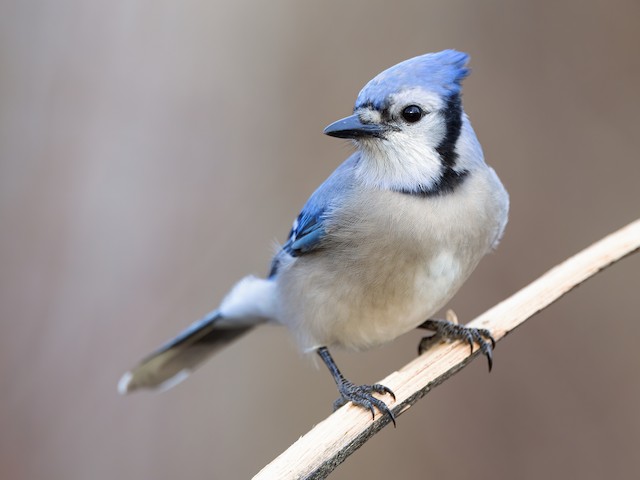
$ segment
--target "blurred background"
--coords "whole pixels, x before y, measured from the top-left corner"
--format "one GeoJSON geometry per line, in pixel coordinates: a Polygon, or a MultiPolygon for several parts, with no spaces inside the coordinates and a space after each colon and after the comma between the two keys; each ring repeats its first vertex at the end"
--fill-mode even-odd
{"type": "MultiPolygon", "coordinates": [[[[403,59],[450,47],[471,53],[473,73],[464,84],[464,103],[488,158],[511,193],[511,220],[499,250],[485,260],[450,305],[466,322],[570,255],[638,217],[640,202],[640,92],[640,4],[636,1],[394,1],[252,2],[117,0],[107,2],[7,0],[0,3],[0,479],[248,479],[327,414],[337,393],[329,373],[300,354],[284,329],[263,327],[222,352],[184,384],[167,393],[119,397],[115,388],[120,375],[150,351],[217,304],[229,287],[246,273],[265,274],[276,241],[283,241],[304,200],[351,151],[350,144],[321,135],[325,125],[349,113],[358,91],[372,76],[403,59]]],[[[499,343],[491,375],[481,359],[435,390],[341,465],[331,478],[582,478],[636,478],[640,475],[639,280],[639,255],[604,271],[499,343]]],[[[413,359],[420,333],[415,331],[381,349],[361,354],[336,353],[336,360],[349,378],[358,383],[374,382],[413,359]]]]}

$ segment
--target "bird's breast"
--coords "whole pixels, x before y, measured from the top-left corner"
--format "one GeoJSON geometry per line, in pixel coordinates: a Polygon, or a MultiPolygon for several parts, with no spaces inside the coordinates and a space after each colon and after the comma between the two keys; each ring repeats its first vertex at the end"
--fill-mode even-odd
{"type": "Polygon", "coordinates": [[[477,202],[465,202],[466,196],[418,197],[387,191],[365,191],[348,199],[326,224],[327,236],[320,251],[297,258],[282,272],[278,285],[281,302],[279,316],[295,333],[304,349],[335,345],[358,350],[382,344],[414,328],[439,310],[455,293],[491,246],[493,232],[487,209],[477,202]]]}

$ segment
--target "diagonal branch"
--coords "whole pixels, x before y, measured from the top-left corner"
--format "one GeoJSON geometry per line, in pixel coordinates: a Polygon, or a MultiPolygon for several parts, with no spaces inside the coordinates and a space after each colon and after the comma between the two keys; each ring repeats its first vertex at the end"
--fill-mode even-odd
{"type": "MultiPolygon", "coordinates": [[[[490,329],[497,342],[525,321],[598,272],[640,249],[640,219],[613,233],[555,267],[521,290],[476,318],[468,325],[490,329]]],[[[370,411],[347,404],[309,431],[257,474],[253,479],[317,479],[324,478],[352,453],[390,421],[386,415],[377,415],[372,423],[370,411]]],[[[460,342],[437,345],[396,372],[379,381],[393,390],[396,395],[396,402],[389,405],[397,417],[435,387],[460,370],[478,354],[478,349],[469,357],[469,346],[460,342]]]]}

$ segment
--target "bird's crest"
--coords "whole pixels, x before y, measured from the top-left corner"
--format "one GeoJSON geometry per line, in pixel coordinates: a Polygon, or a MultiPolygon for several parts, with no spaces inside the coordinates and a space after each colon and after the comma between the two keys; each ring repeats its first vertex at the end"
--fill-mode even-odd
{"type": "Polygon", "coordinates": [[[445,50],[440,52],[421,55],[402,62],[382,72],[365,85],[359,94],[355,105],[356,109],[362,106],[371,105],[377,109],[383,108],[385,102],[391,94],[397,93],[408,88],[421,87],[445,97],[460,93],[462,80],[469,74],[469,70],[466,66],[469,56],[465,53],[452,50],[445,50]]]}

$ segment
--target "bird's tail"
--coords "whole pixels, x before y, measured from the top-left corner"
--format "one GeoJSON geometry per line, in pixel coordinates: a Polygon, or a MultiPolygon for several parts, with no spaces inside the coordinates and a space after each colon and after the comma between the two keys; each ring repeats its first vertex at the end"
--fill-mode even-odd
{"type": "Polygon", "coordinates": [[[166,390],[176,385],[188,377],[190,373],[222,347],[246,333],[256,325],[269,319],[269,310],[273,286],[272,282],[250,276],[239,282],[221,304],[220,308],[210,313],[184,330],[176,337],[145,358],[134,368],[123,375],[118,384],[118,393],[125,394],[144,388],[151,389],[166,390]]]}
{"type": "Polygon", "coordinates": [[[222,317],[218,311],[214,311],[200,320],[194,323],[173,339],[142,360],[136,367],[124,374],[118,384],[118,393],[125,394],[143,388],[156,388],[160,390],[166,390],[181,382],[196,368],[220,348],[250,330],[253,326],[247,325],[216,327],[222,317]]]}

